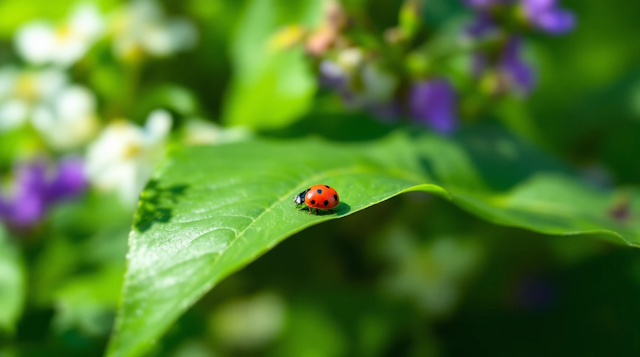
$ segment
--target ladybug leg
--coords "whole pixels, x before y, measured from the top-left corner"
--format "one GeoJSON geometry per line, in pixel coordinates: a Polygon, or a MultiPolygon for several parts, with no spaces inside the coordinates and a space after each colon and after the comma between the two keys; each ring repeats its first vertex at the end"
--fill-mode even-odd
{"type": "Polygon", "coordinates": [[[333,210],[329,209],[327,211],[331,214],[335,213],[333,210]]]}
{"type": "Polygon", "coordinates": [[[310,216],[313,212],[313,208],[309,207],[309,214],[310,216]]]}

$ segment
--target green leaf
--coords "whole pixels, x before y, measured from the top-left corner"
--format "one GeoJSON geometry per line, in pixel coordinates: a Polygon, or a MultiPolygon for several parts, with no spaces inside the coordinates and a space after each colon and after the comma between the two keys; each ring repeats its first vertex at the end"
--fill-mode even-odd
{"type": "Polygon", "coordinates": [[[289,236],[315,224],[348,215],[407,191],[426,191],[447,198],[467,210],[496,223],[525,228],[550,234],[598,233],[610,237],[623,237],[630,245],[640,242],[638,219],[632,219],[640,210],[640,195],[628,190],[628,198],[618,202],[615,192],[593,189],[572,176],[570,172],[513,138],[491,131],[473,130],[480,135],[462,136],[458,141],[425,134],[412,138],[406,135],[396,135],[370,143],[346,144],[313,139],[290,141],[262,140],[216,147],[177,148],[157,171],[143,193],[130,238],[129,259],[116,331],[109,348],[109,356],[137,356],[146,351],[181,314],[222,279],[248,264],[289,236]],[[342,199],[334,214],[312,216],[293,207],[292,196],[313,184],[326,184],[336,188],[342,199]],[[620,203],[627,206],[631,218],[610,214],[620,203]]]}
{"type": "Polygon", "coordinates": [[[606,190],[598,188],[560,163],[547,157],[531,146],[506,133],[490,128],[477,127],[455,141],[434,136],[425,136],[417,140],[417,148],[429,174],[453,196],[453,202],[470,212],[496,224],[524,228],[541,233],[558,235],[593,234],[632,246],[640,245],[640,223],[637,219],[640,209],[640,193],[635,189],[606,190]]]}
{"type": "Polygon", "coordinates": [[[15,328],[15,324],[20,316],[23,308],[25,296],[25,272],[21,258],[18,249],[13,243],[5,232],[2,226],[0,226],[0,307],[0,329],[12,333],[15,328]]]}
{"type": "Polygon", "coordinates": [[[617,195],[610,192],[599,191],[561,175],[543,174],[536,176],[504,194],[475,193],[458,190],[451,190],[456,202],[469,211],[493,223],[509,226],[524,228],[542,233],[556,235],[597,234],[636,247],[640,244],[639,225],[626,218],[615,220],[614,210],[627,210],[631,212],[638,212],[640,208],[640,195],[636,192],[621,193],[617,195]]]}
{"type": "Polygon", "coordinates": [[[413,173],[420,169],[412,159],[410,143],[399,137],[370,145],[337,145],[319,141],[300,141],[281,144],[270,141],[257,141],[239,145],[185,148],[174,151],[159,169],[143,193],[130,238],[129,259],[117,332],[110,346],[109,356],[137,356],[146,350],[184,310],[221,280],[263,254],[285,238],[309,226],[353,213],[403,192],[419,190],[433,192],[446,197],[445,191],[413,173]],[[293,207],[293,196],[317,182],[338,188],[342,203],[334,209],[335,215],[311,216],[293,207]]]}
{"type": "Polygon", "coordinates": [[[235,39],[231,55],[234,66],[234,75],[227,97],[223,121],[231,125],[245,125],[259,129],[284,127],[303,115],[309,109],[316,90],[316,81],[301,49],[285,49],[278,51],[268,48],[268,44],[273,35],[283,26],[291,24],[302,24],[309,25],[315,23],[319,17],[321,1],[315,0],[294,1],[280,0],[253,0],[249,4],[239,24],[239,29],[235,39]]]}

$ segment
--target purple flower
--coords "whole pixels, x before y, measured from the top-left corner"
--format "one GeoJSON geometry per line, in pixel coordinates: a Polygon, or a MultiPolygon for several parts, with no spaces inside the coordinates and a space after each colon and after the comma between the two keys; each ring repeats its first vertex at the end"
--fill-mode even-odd
{"type": "Polygon", "coordinates": [[[87,183],[83,170],[83,162],[77,158],[70,158],[61,161],[56,171],[52,174],[48,169],[48,165],[43,161],[36,161],[20,165],[16,168],[12,194],[8,196],[0,195],[0,220],[5,221],[8,225],[20,229],[31,227],[41,221],[50,206],[60,201],[78,196],[86,189],[87,183]]]}
{"type": "Polygon", "coordinates": [[[522,43],[520,39],[516,37],[512,37],[507,43],[503,51],[500,63],[500,67],[502,72],[506,78],[510,87],[523,94],[526,95],[530,94],[535,85],[535,74],[533,70],[523,59],[521,55],[522,49],[522,43]]]}
{"type": "Polygon", "coordinates": [[[21,165],[15,171],[15,175],[14,192],[11,198],[2,198],[4,209],[2,218],[13,226],[22,227],[29,226],[40,220],[45,210],[45,204],[43,195],[41,193],[45,183],[46,167],[43,162],[35,162],[28,165],[21,165]]]}
{"type": "Polygon", "coordinates": [[[512,0],[463,0],[463,3],[467,6],[474,9],[487,9],[496,5],[498,5],[510,2],[512,0]]]}
{"type": "Polygon", "coordinates": [[[320,63],[319,69],[320,75],[319,77],[320,85],[329,89],[340,90],[346,87],[348,82],[346,74],[342,68],[336,63],[328,60],[325,60],[320,63]]]}
{"type": "Polygon", "coordinates": [[[559,8],[556,0],[522,0],[522,4],[525,16],[530,23],[535,27],[550,34],[558,35],[567,33],[573,30],[576,25],[576,19],[574,14],[567,10],[559,8]]]}
{"type": "Polygon", "coordinates": [[[49,202],[53,202],[76,197],[85,191],[88,183],[84,171],[84,167],[82,159],[78,157],[70,157],[62,160],[59,164],[57,173],[47,186],[46,198],[49,202]]]}
{"type": "Polygon", "coordinates": [[[513,0],[463,0],[463,3],[468,7],[480,12],[483,17],[490,18],[489,14],[494,6],[511,4],[519,2],[519,6],[522,7],[525,18],[531,25],[540,30],[550,34],[558,35],[567,33],[573,30],[576,24],[576,16],[570,11],[560,8],[557,0],[521,0],[517,1],[513,0]]]}
{"type": "Polygon", "coordinates": [[[448,81],[441,79],[432,79],[434,80],[425,81],[414,84],[410,92],[409,101],[410,112],[413,118],[418,121],[428,125],[438,132],[448,134],[454,131],[457,125],[456,106],[457,108],[457,97],[455,91],[448,81]]]}
{"type": "Polygon", "coordinates": [[[483,53],[477,53],[472,56],[472,73],[476,78],[480,78],[485,72],[491,68],[495,70],[499,80],[499,86],[496,90],[500,93],[506,90],[510,89],[522,95],[529,95],[535,87],[536,81],[535,73],[532,67],[523,60],[522,55],[522,40],[516,37],[511,37],[502,50],[497,63],[491,63],[488,56],[483,53]]]}
{"type": "Polygon", "coordinates": [[[339,66],[336,62],[325,60],[320,63],[319,70],[319,84],[323,87],[335,92],[341,97],[343,104],[349,107],[357,107],[357,97],[349,85],[349,79],[347,74],[343,68],[339,66]]]}
{"type": "Polygon", "coordinates": [[[466,34],[474,39],[481,38],[492,32],[496,31],[497,29],[496,25],[491,17],[485,12],[480,12],[475,18],[473,23],[466,28],[466,34]]]}

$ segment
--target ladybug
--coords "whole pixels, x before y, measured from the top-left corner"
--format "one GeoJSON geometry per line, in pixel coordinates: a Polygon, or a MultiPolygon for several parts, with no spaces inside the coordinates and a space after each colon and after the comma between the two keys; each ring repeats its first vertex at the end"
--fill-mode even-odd
{"type": "Polygon", "coordinates": [[[303,205],[307,206],[309,210],[309,214],[315,213],[317,215],[319,210],[326,210],[331,213],[335,213],[331,209],[337,206],[339,202],[339,197],[336,190],[327,185],[314,185],[294,196],[294,203],[298,206],[303,205]]]}

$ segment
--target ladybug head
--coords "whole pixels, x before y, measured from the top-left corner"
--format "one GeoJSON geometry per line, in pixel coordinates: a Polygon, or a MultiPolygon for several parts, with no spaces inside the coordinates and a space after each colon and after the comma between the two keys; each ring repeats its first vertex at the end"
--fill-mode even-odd
{"type": "Polygon", "coordinates": [[[309,189],[306,190],[295,196],[294,197],[294,202],[297,206],[298,205],[305,203],[305,197],[309,189]]]}

